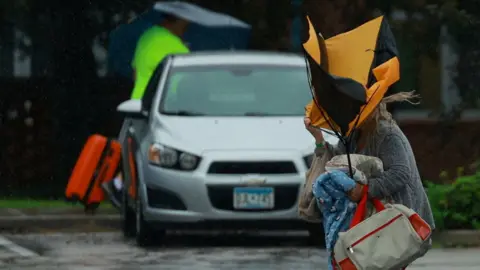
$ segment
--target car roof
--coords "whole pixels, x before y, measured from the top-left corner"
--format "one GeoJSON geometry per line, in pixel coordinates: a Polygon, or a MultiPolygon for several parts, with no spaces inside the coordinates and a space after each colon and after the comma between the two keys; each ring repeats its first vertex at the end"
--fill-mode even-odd
{"type": "Polygon", "coordinates": [[[291,66],[305,67],[306,63],[304,57],[299,54],[290,53],[270,52],[242,51],[217,51],[213,52],[198,52],[187,54],[179,54],[173,56],[173,66],[176,67],[200,66],[221,65],[268,65],[291,66]]]}

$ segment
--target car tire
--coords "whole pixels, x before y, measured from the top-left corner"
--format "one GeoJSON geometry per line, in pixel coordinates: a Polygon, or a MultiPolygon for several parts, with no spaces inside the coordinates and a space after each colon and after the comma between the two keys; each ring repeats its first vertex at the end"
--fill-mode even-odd
{"type": "Polygon", "coordinates": [[[316,247],[321,248],[325,248],[325,235],[323,225],[318,223],[311,223],[313,224],[308,224],[309,240],[309,244],[316,247]]]}
{"type": "Polygon", "coordinates": [[[131,238],[135,236],[136,234],[136,219],[135,212],[129,205],[129,199],[128,195],[127,188],[124,188],[122,196],[122,203],[121,207],[122,215],[122,231],[125,238],[131,238]]]}
{"type": "Polygon", "coordinates": [[[136,226],[136,242],[139,247],[147,247],[162,243],[161,242],[164,238],[166,234],[166,230],[156,230],[144,219],[143,208],[141,201],[137,195],[136,206],[136,217],[135,219],[136,223],[135,228],[136,226]]]}

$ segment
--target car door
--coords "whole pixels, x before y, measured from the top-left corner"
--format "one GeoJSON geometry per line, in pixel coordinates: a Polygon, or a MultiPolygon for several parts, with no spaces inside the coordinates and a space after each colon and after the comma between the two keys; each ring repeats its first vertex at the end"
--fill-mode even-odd
{"type": "Polygon", "coordinates": [[[144,118],[130,119],[126,119],[128,127],[125,142],[122,144],[126,146],[123,153],[126,158],[123,163],[126,168],[124,171],[126,175],[124,176],[125,182],[125,188],[128,188],[128,193],[132,199],[136,199],[137,189],[139,179],[138,174],[139,163],[143,159],[137,160],[138,155],[141,150],[140,148],[145,137],[147,137],[150,130],[149,125],[149,121],[152,105],[161,79],[166,67],[169,58],[165,58],[157,67],[151,77],[147,85],[141,101],[142,103],[142,112],[145,116],[144,118]]]}

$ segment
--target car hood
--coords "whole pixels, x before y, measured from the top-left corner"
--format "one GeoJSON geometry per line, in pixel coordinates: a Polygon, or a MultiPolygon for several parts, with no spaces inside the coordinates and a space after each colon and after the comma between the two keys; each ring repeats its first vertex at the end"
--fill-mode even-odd
{"type": "Polygon", "coordinates": [[[288,150],[311,151],[314,144],[313,138],[304,127],[303,122],[303,117],[206,117],[162,116],[160,121],[161,127],[157,133],[159,138],[162,142],[166,140],[178,147],[192,149],[192,148],[202,152],[208,150],[288,150]]]}

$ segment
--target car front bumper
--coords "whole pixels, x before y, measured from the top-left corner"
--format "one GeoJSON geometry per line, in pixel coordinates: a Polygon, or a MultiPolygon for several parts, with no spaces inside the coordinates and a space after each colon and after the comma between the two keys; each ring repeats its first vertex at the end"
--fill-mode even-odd
{"type": "Polygon", "coordinates": [[[143,169],[143,179],[140,189],[144,207],[144,216],[147,221],[161,224],[162,226],[186,224],[220,224],[225,227],[234,227],[241,224],[242,226],[250,224],[257,228],[264,222],[268,228],[273,228],[275,221],[280,221],[289,228],[298,224],[303,224],[299,218],[297,209],[298,199],[304,183],[305,167],[303,160],[300,156],[295,165],[298,169],[297,173],[289,174],[265,176],[266,180],[261,186],[274,188],[275,204],[273,209],[252,211],[246,210],[237,210],[233,208],[233,187],[246,186],[241,180],[242,175],[220,174],[207,174],[205,162],[194,172],[185,172],[161,168],[150,164],[145,165],[143,169]]]}

